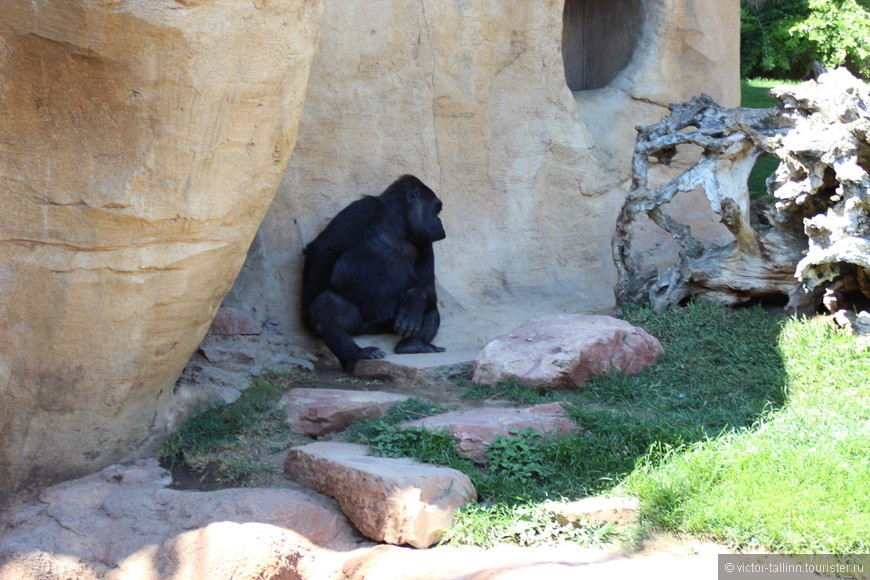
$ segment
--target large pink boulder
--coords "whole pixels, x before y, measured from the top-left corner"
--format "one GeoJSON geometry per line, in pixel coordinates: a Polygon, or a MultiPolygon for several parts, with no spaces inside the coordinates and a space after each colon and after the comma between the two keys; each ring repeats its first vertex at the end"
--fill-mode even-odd
{"type": "Polygon", "coordinates": [[[486,346],[477,359],[473,379],[476,383],[492,385],[505,380],[514,380],[526,386],[537,388],[573,388],[584,385],[593,377],[617,371],[632,375],[653,363],[663,351],[660,342],[643,330],[616,318],[600,315],[554,315],[527,322],[509,333],[497,337],[486,346]]]}

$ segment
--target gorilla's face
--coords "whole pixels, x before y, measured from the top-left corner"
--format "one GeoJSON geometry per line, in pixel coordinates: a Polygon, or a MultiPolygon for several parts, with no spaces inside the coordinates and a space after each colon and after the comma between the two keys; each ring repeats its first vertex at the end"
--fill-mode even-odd
{"type": "Polygon", "coordinates": [[[407,216],[408,220],[408,232],[412,240],[418,243],[430,243],[446,238],[446,233],[439,215],[442,209],[442,202],[430,191],[423,191],[418,195],[410,196],[407,216]]]}

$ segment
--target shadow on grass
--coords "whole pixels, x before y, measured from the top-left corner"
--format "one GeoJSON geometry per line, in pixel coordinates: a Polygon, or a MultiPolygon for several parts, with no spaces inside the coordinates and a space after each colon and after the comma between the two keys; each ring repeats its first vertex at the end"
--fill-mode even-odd
{"type": "Polygon", "coordinates": [[[642,457],[648,461],[669,451],[718,436],[724,432],[750,426],[763,415],[784,405],[786,376],[776,342],[783,319],[758,307],[734,310],[718,308],[708,303],[694,302],[683,308],[658,314],[646,308],[627,309],[623,318],[660,339],[665,351],[655,365],[630,378],[619,374],[595,380],[580,390],[537,392],[513,384],[491,388],[475,385],[469,389],[468,398],[510,398],[526,404],[555,401],[568,401],[567,410],[584,429],[584,433],[537,445],[528,460],[547,467],[536,481],[513,481],[499,473],[483,473],[474,479],[483,500],[491,502],[531,501],[563,497],[572,499],[607,491],[632,470],[642,457]]]}

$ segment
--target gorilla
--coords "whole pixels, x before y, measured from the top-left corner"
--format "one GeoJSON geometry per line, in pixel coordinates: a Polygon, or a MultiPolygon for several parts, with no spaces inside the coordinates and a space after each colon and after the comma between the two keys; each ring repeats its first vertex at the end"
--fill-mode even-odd
{"type": "Polygon", "coordinates": [[[399,354],[441,352],[445,349],[430,344],[440,325],[435,286],[433,243],[446,237],[439,214],[443,205],[431,189],[413,175],[403,175],[378,196],[366,196],[353,202],[335,216],[322,232],[305,247],[301,306],[304,323],[335,353],[344,371],[352,372],[358,360],[383,358],[387,354],[378,347],[360,348],[350,335],[391,333],[401,336],[394,352],[399,354]]]}

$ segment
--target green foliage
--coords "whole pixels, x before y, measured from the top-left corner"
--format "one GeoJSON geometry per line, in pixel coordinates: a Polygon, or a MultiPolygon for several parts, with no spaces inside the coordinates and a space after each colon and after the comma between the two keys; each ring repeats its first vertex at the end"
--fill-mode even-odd
{"type": "Polygon", "coordinates": [[[430,432],[423,428],[400,428],[393,426],[385,426],[381,431],[370,439],[368,443],[372,454],[377,456],[388,457],[409,457],[421,462],[470,468],[471,464],[466,464],[456,455],[454,441],[450,435],[443,431],[430,432]]]}
{"type": "Polygon", "coordinates": [[[349,440],[367,444],[373,455],[385,457],[408,457],[421,462],[437,464],[455,468],[467,473],[473,472],[475,468],[472,462],[460,458],[456,453],[454,440],[444,431],[431,432],[421,428],[399,428],[400,423],[445,412],[449,408],[426,400],[413,397],[392,406],[384,416],[352,425],[344,432],[349,440]]]}
{"type": "Polygon", "coordinates": [[[866,387],[870,371],[869,352],[856,348],[855,338],[832,328],[824,319],[790,320],[781,333],[780,348],[788,378],[788,402],[783,410],[766,414],[752,428],[740,430],[681,451],[662,447],[648,457],[626,481],[626,489],[641,498],[643,514],[652,524],[697,535],[714,536],[739,546],[797,553],[866,553],[870,545],[870,425],[870,390],[866,387]]]}
{"type": "Polygon", "coordinates": [[[463,508],[457,515],[457,522],[445,535],[441,542],[458,545],[469,545],[487,548],[506,543],[527,546],[561,543],[576,543],[583,546],[593,546],[605,543],[613,536],[615,530],[612,524],[581,522],[577,524],[561,524],[552,511],[542,504],[522,503],[517,506],[470,504],[463,508]]]}
{"type": "Polygon", "coordinates": [[[510,436],[498,435],[486,449],[486,461],[490,473],[497,473],[516,480],[524,484],[533,484],[537,482],[542,482],[554,475],[553,466],[547,459],[544,449],[546,444],[540,434],[529,427],[521,432],[513,430],[510,436]]]}
{"type": "Polygon", "coordinates": [[[810,73],[812,60],[817,60],[827,68],[845,66],[865,78],[870,74],[870,0],[771,0],[758,4],[750,0],[741,0],[741,72],[743,77],[774,76],[795,79],[805,77],[810,73]]]}
{"type": "Polygon", "coordinates": [[[275,404],[283,392],[285,377],[275,373],[267,373],[260,377],[232,404],[213,404],[191,415],[158,446],[157,456],[160,461],[171,468],[185,466],[195,474],[213,479],[217,487],[254,484],[259,476],[274,469],[269,463],[261,459],[250,441],[266,438],[280,438],[287,430],[275,404]]]}
{"type": "Polygon", "coordinates": [[[434,415],[447,411],[446,407],[424,399],[412,397],[390,407],[386,414],[379,418],[367,420],[350,426],[345,432],[349,440],[369,444],[384,431],[401,423],[434,415]]]}
{"type": "Polygon", "coordinates": [[[654,445],[664,445],[677,448],[713,437],[726,430],[749,426],[768,409],[780,406],[784,399],[784,371],[776,344],[781,320],[759,308],[723,309],[706,302],[692,302],[687,307],[665,312],[655,312],[646,307],[631,307],[622,314],[628,321],[647,330],[662,342],[665,351],[654,366],[630,377],[617,373],[594,380],[583,390],[535,392],[511,382],[492,387],[473,385],[466,396],[477,399],[500,398],[514,400],[526,405],[565,400],[567,411],[585,431],[562,438],[521,438],[517,443],[502,442],[511,466],[471,477],[485,501],[511,503],[519,496],[531,502],[561,496],[576,498],[609,490],[634,468],[636,462],[654,445]],[[544,477],[532,476],[539,467],[544,477]]]}

